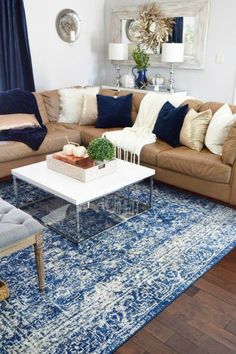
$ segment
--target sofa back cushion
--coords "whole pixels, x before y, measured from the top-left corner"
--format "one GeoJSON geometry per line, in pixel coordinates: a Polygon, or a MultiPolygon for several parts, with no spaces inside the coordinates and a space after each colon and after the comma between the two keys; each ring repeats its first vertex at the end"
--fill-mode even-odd
{"type": "Polygon", "coordinates": [[[40,92],[40,93],[43,98],[49,122],[55,122],[58,120],[60,111],[60,99],[59,95],[58,90],[49,90],[51,91],[46,91],[40,92]]]}
{"type": "Polygon", "coordinates": [[[236,162],[236,121],[231,128],[225,141],[223,147],[222,158],[223,162],[227,164],[232,165],[236,162]]]}
{"type": "MultiPolygon", "coordinates": [[[[200,112],[205,111],[209,109],[213,110],[212,111],[212,115],[213,114],[226,103],[216,102],[206,102],[201,105],[199,110],[200,112]]],[[[235,114],[236,112],[236,105],[229,105],[230,108],[233,114],[235,114]]]]}
{"type": "Polygon", "coordinates": [[[40,93],[36,92],[33,92],[34,95],[37,103],[38,109],[40,113],[42,120],[43,124],[45,124],[49,122],[49,120],[47,112],[44,101],[43,97],[40,93]]]}
{"type": "Polygon", "coordinates": [[[203,102],[195,99],[187,99],[183,102],[182,102],[181,106],[183,106],[187,104],[188,106],[189,112],[192,108],[193,109],[197,112],[199,112],[201,107],[203,104],[203,102]]]}
{"type": "Polygon", "coordinates": [[[135,92],[127,90],[128,91],[124,90],[120,91],[109,89],[101,89],[100,93],[103,95],[110,96],[125,96],[131,93],[133,93],[132,104],[131,115],[132,123],[134,123],[136,119],[139,109],[141,102],[146,93],[145,92],[143,93],[135,92]]]}

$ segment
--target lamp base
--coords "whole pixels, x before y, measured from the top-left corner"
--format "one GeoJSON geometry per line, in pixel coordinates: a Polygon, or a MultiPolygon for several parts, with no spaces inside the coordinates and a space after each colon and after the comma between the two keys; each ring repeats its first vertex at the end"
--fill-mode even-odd
{"type": "Polygon", "coordinates": [[[168,87],[167,90],[168,92],[173,93],[175,92],[175,89],[173,88],[168,87]]]}
{"type": "Polygon", "coordinates": [[[116,85],[118,88],[121,87],[121,77],[120,70],[120,66],[119,62],[117,62],[116,71],[117,75],[116,73],[116,85]]]}
{"type": "Polygon", "coordinates": [[[169,85],[167,89],[170,93],[174,93],[175,92],[174,85],[174,64],[172,63],[170,68],[170,72],[169,85]]]}

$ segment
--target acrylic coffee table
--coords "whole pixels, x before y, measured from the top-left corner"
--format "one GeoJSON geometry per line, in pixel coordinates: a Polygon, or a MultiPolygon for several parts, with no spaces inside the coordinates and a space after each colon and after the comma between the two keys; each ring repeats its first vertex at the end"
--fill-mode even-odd
{"type": "Polygon", "coordinates": [[[101,232],[122,222],[146,210],[151,207],[152,203],[153,176],[155,171],[149,168],[121,160],[117,160],[117,171],[108,175],[99,178],[90,182],[84,183],[49,169],[47,167],[46,161],[37,163],[22,167],[13,169],[12,172],[17,206],[24,209],[49,227],[54,229],[65,237],[76,243],[101,232]],[[145,202],[132,200],[132,192],[130,195],[126,189],[146,179],[149,179],[150,192],[149,192],[145,202]],[[22,201],[22,196],[30,194],[32,189],[26,192],[28,184],[34,186],[40,192],[36,193],[30,203],[22,201]],[[22,182],[18,183],[20,181],[24,181],[24,187],[21,188],[22,182]],[[43,193],[39,199],[37,196],[43,193]]]}

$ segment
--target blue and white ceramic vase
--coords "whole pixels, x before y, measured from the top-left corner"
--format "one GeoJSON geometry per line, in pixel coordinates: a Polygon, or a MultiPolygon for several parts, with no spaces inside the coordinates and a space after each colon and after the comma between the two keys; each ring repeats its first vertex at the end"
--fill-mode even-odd
{"type": "Polygon", "coordinates": [[[133,67],[132,72],[135,78],[135,82],[136,86],[137,87],[141,89],[145,89],[148,83],[148,81],[146,75],[147,69],[137,70],[137,68],[135,67],[133,67]],[[136,68],[137,72],[137,76],[134,71],[136,68]]]}

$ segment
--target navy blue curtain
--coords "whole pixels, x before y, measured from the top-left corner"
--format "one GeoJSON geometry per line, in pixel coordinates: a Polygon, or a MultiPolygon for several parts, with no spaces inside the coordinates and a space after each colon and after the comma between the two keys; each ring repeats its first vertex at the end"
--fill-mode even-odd
{"type": "Polygon", "coordinates": [[[4,91],[16,88],[24,89],[31,91],[35,91],[31,58],[29,45],[24,6],[23,0],[0,0],[0,90],[4,91]]]}
{"type": "Polygon", "coordinates": [[[175,24],[174,24],[172,33],[169,37],[169,42],[180,43],[184,42],[183,41],[183,17],[176,17],[175,20],[175,24]]]}

